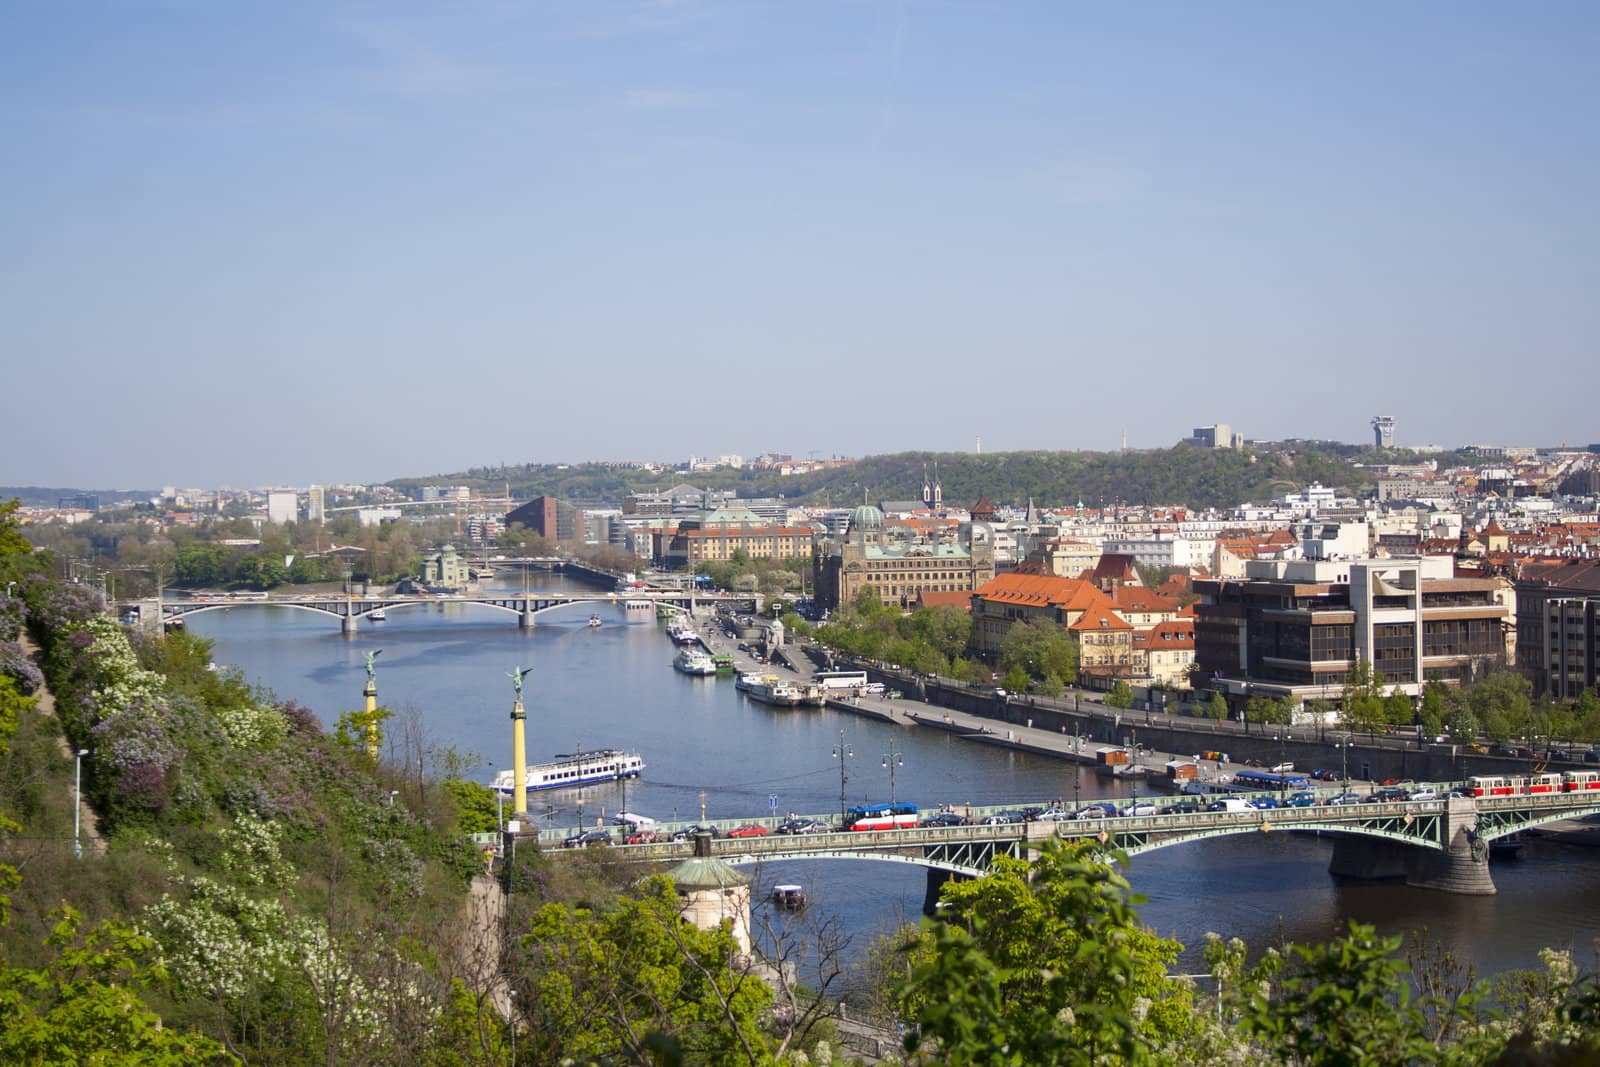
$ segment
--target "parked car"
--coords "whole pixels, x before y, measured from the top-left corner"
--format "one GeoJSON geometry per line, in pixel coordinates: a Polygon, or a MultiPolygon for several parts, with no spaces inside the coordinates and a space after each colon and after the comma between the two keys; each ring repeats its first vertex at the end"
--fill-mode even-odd
{"type": "Polygon", "coordinates": [[[727,832],[727,838],[748,838],[765,836],[769,833],[768,828],[761,824],[752,822],[735,827],[727,832]]]}
{"type": "Polygon", "coordinates": [[[1411,791],[1407,799],[1414,801],[1431,801],[1439,799],[1439,795],[1437,791],[1431,787],[1424,786],[1411,791]]]}
{"type": "Polygon", "coordinates": [[[1399,787],[1385,787],[1372,792],[1363,802],[1374,803],[1405,801],[1408,797],[1407,791],[1399,787]]]}
{"type": "Polygon", "coordinates": [[[1287,799],[1285,807],[1310,807],[1316,803],[1316,795],[1310,790],[1301,790],[1290,795],[1287,799]]]}
{"type": "Polygon", "coordinates": [[[576,832],[563,839],[563,848],[574,848],[613,844],[614,840],[610,832],[604,829],[591,829],[576,832]]]}
{"type": "Polygon", "coordinates": [[[1586,763],[1600,763],[1600,750],[1590,749],[1583,753],[1582,760],[1586,763]]]}
{"type": "Polygon", "coordinates": [[[1163,806],[1158,810],[1158,814],[1191,814],[1201,811],[1201,805],[1199,801],[1194,799],[1183,799],[1163,806]]]}
{"type": "Polygon", "coordinates": [[[780,834],[803,835],[825,832],[827,828],[824,824],[815,819],[805,818],[795,818],[786,820],[778,826],[776,832],[780,834]]]}
{"type": "Polygon", "coordinates": [[[1156,814],[1156,806],[1152,800],[1135,800],[1122,808],[1120,814],[1125,817],[1148,816],[1156,814]]]}
{"type": "Polygon", "coordinates": [[[1280,806],[1278,800],[1274,797],[1266,795],[1260,795],[1251,799],[1247,802],[1250,807],[1260,810],[1275,809],[1280,806]]]}
{"type": "Polygon", "coordinates": [[[980,825],[1007,825],[1020,820],[1016,820],[1006,813],[1001,812],[983,817],[980,821],[980,825]]]}
{"type": "Polygon", "coordinates": [[[1101,818],[1111,815],[1116,815],[1117,811],[1114,805],[1108,802],[1096,802],[1079,809],[1073,817],[1078,820],[1101,818]]]}
{"type": "Polygon", "coordinates": [[[1062,821],[1074,818],[1074,813],[1066,809],[1054,807],[1050,807],[1040,811],[1033,817],[1038,821],[1062,821]]]}
{"type": "Polygon", "coordinates": [[[1310,773],[1310,777],[1316,780],[1323,781],[1338,781],[1339,775],[1331,769],[1320,768],[1314,770],[1310,773]]]}
{"type": "Polygon", "coordinates": [[[1343,805],[1356,804],[1361,802],[1363,798],[1359,794],[1352,792],[1345,792],[1328,798],[1323,802],[1328,805],[1343,805]]]}

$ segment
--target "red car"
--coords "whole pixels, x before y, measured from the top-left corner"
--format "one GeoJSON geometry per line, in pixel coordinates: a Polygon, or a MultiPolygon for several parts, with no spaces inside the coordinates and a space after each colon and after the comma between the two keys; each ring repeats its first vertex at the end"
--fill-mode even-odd
{"type": "Polygon", "coordinates": [[[765,826],[755,823],[748,823],[728,831],[726,837],[731,838],[741,838],[766,836],[769,831],[765,826]]]}

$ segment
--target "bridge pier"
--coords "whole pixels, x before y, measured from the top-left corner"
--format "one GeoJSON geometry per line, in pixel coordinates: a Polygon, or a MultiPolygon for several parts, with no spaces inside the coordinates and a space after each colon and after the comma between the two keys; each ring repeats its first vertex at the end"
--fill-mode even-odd
{"type": "Polygon", "coordinates": [[[532,609],[525,603],[519,613],[519,628],[523,630],[529,630],[536,628],[536,621],[532,609]]]}
{"type": "Polygon", "coordinates": [[[1489,868],[1487,843],[1476,838],[1476,805],[1468,798],[1450,798],[1440,826],[1447,844],[1444,850],[1408,845],[1398,841],[1352,835],[1337,835],[1329,870],[1337,876],[1361,879],[1402,879],[1408,886],[1464,895],[1492,895],[1497,893],[1489,868]]]}
{"type": "Polygon", "coordinates": [[[358,629],[358,616],[352,611],[341,616],[341,630],[343,635],[348,636],[356,634],[358,629]]]}

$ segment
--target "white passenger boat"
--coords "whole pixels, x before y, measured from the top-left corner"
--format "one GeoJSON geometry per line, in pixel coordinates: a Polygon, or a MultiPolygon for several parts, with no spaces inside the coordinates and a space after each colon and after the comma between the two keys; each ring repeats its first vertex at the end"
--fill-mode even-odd
{"type": "Polygon", "coordinates": [[[597,614],[590,614],[587,625],[591,628],[598,628],[602,626],[602,622],[601,617],[597,614]]]}
{"type": "MultiPolygon", "coordinates": [[[[559,756],[555,761],[527,766],[526,791],[561,788],[639,776],[645,765],[640,754],[611,749],[605,749],[559,756]]],[[[514,794],[514,774],[510,768],[497,773],[490,787],[506,797],[514,794]]]]}
{"type": "Polygon", "coordinates": [[[674,667],[682,673],[693,675],[714,675],[716,671],[716,666],[711,656],[700,650],[685,647],[679,651],[673,662],[674,667]]]}
{"type": "Polygon", "coordinates": [[[372,622],[385,622],[387,617],[384,608],[378,608],[368,613],[367,618],[372,622]]]}
{"type": "Polygon", "coordinates": [[[735,685],[736,690],[748,692],[756,685],[768,680],[776,680],[775,676],[768,675],[758,672],[741,672],[736,676],[735,685]]]}

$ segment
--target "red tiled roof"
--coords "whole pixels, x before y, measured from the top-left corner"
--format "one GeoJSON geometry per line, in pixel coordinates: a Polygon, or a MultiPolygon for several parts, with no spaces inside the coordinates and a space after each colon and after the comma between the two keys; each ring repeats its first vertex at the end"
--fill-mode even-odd
{"type": "Polygon", "coordinates": [[[1108,606],[1103,604],[1095,604],[1075,622],[1070,625],[1069,629],[1076,631],[1120,630],[1132,630],[1134,627],[1108,606]]]}

